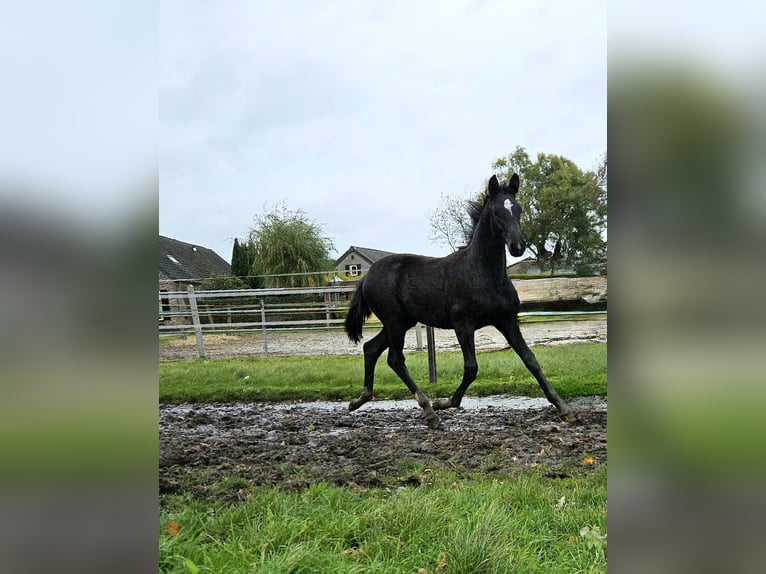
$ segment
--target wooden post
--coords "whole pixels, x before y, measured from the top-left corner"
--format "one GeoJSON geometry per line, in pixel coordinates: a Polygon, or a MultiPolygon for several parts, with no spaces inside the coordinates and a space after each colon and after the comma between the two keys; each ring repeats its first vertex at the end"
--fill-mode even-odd
{"type": "Polygon", "coordinates": [[[431,325],[426,327],[428,350],[429,378],[429,382],[433,383],[437,382],[436,355],[434,329],[431,325]]]}
{"type": "Polygon", "coordinates": [[[415,327],[416,331],[415,330],[416,336],[416,344],[418,352],[423,350],[422,337],[422,327],[421,323],[417,323],[415,327]]]}
{"type": "Polygon", "coordinates": [[[199,358],[204,359],[206,358],[198,309],[193,285],[189,284],[188,289],[189,301],[196,338],[198,350],[199,358]]]}

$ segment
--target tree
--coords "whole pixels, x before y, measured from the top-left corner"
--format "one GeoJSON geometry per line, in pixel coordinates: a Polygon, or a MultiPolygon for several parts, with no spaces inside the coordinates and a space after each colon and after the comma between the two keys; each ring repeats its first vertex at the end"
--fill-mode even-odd
{"type": "Polygon", "coordinates": [[[302,210],[292,211],[283,203],[255,217],[255,225],[250,230],[247,250],[252,253],[251,275],[265,276],[265,285],[270,287],[277,286],[295,287],[300,286],[312,286],[324,284],[326,278],[316,272],[332,271],[329,254],[334,247],[331,239],[324,236],[320,225],[309,219],[302,210]]]}
{"type": "Polygon", "coordinates": [[[236,276],[220,275],[203,280],[200,285],[200,290],[226,290],[245,289],[247,286],[245,281],[241,278],[236,276]]]}
{"type": "MultiPolygon", "coordinates": [[[[521,185],[518,198],[523,207],[522,228],[528,247],[541,269],[548,269],[552,272],[564,266],[570,267],[578,273],[606,270],[606,243],[601,235],[606,231],[607,217],[607,154],[603,155],[595,171],[584,172],[572,161],[562,156],[539,153],[535,161],[531,159],[525,149],[519,146],[511,155],[497,159],[493,164],[494,172],[502,179],[508,179],[515,172],[519,174],[521,185]]],[[[433,241],[447,244],[454,250],[465,244],[468,219],[465,209],[466,200],[475,198],[461,198],[442,195],[442,205],[429,215],[433,241]]]]}
{"type": "Polygon", "coordinates": [[[536,161],[532,161],[525,149],[519,146],[513,153],[494,162],[493,168],[498,176],[507,178],[515,171],[521,178],[519,200],[523,207],[522,226],[528,246],[541,268],[547,267],[553,272],[565,264],[578,272],[586,272],[605,264],[606,248],[602,235],[606,228],[606,188],[607,164],[606,153],[598,170],[584,172],[571,160],[559,155],[538,153],[536,161]]]}
{"type": "Polygon", "coordinates": [[[429,214],[429,221],[432,233],[430,239],[438,243],[446,244],[454,251],[466,244],[471,221],[466,210],[466,202],[477,197],[453,197],[442,193],[440,206],[429,214]]]}
{"type": "Polygon", "coordinates": [[[252,245],[248,240],[241,243],[235,238],[232,252],[231,267],[232,275],[239,278],[242,281],[244,288],[259,288],[263,287],[263,283],[262,278],[252,275],[252,266],[254,258],[254,253],[252,245]]]}
{"type": "Polygon", "coordinates": [[[235,238],[232,250],[231,263],[231,269],[232,275],[240,278],[248,276],[250,273],[250,267],[247,258],[246,248],[240,245],[238,238],[235,238]]]}

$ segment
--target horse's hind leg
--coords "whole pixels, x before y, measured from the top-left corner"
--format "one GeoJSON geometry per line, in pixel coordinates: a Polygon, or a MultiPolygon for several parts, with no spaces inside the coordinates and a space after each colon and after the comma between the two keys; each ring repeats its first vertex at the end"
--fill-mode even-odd
{"type": "Polygon", "coordinates": [[[374,337],[363,345],[365,371],[364,388],[359,398],[352,400],[349,404],[349,410],[352,411],[357,409],[365,403],[372,399],[373,395],[374,374],[377,361],[382,353],[389,345],[387,332],[385,327],[374,337]]]}
{"type": "Polygon", "coordinates": [[[450,398],[444,398],[433,401],[433,409],[439,409],[456,408],[460,406],[463,396],[470,385],[476,378],[478,371],[478,366],[475,353],[474,328],[467,326],[458,326],[455,330],[463,355],[464,363],[464,371],[461,383],[450,398]]]}
{"type": "Polygon", "coordinates": [[[566,421],[571,421],[576,418],[572,410],[560,397],[547,380],[540,367],[533,352],[531,351],[524,340],[519,327],[518,320],[514,318],[498,328],[522,360],[525,365],[538,382],[544,393],[548,399],[557,409],[562,419],[566,421]]]}
{"type": "Polygon", "coordinates": [[[429,399],[419,388],[412,378],[406,366],[403,352],[405,331],[390,333],[390,344],[388,356],[388,364],[391,368],[404,382],[408,388],[415,396],[419,405],[424,411],[425,418],[429,427],[434,428],[438,427],[438,420],[429,399]]]}

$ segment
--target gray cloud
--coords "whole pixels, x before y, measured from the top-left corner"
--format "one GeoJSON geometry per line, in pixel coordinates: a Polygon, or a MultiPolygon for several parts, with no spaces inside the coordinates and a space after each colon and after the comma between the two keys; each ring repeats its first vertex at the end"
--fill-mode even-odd
{"type": "Polygon", "coordinates": [[[209,246],[228,258],[233,237],[243,235],[264,203],[285,200],[292,209],[301,208],[324,225],[340,253],[351,243],[395,251],[441,254],[445,251],[429,242],[427,213],[435,207],[441,193],[459,194],[478,190],[490,173],[491,161],[523,144],[529,151],[565,154],[587,169],[606,148],[606,18],[604,1],[574,8],[565,3],[516,7],[503,2],[459,3],[380,3],[334,2],[290,4],[235,2],[217,5],[164,2],[161,6],[160,58],[160,230],[164,234],[209,246]],[[386,233],[393,226],[408,233],[386,233]]]}

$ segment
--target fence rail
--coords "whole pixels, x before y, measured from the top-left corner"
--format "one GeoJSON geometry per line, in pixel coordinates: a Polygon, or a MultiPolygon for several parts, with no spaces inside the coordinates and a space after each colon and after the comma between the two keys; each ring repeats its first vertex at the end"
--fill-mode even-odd
{"type": "Polygon", "coordinates": [[[304,328],[325,328],[342,324],[344,319],[337,316],[348,311],[347,294],[355,290],[355,286],[204,291],[195,291],[191,285],[188,291],[161,292],[159,307],[159,333],[190,333],[195,331],[197,321],[202,332],[220,332],[270,329],[269,330],[304,328]],[[315,300],[295,301],[295,298],[309,298],[315,300]],[[294,300],[278,301],[282,298],[294,300]]]}
{"type": "MultiPolygon", "coordinates": [[[[214,333],[245,332],[263,332],[264,353],[268,355],[268,331],[338,329],[344,322],[349,305],[346,297],[356,289],[356,285],[323,287],[226,290],[209,290],[195,291],[191,285],[187,291],[159,292],[159,335],[195,334],[200,358],[205,358],[203,335],[214,333]]],[[[528,311],[519,314],[521,318],[554,315],[573,315],[604,314],[604,310],[594,311],[528,311]]],[[[429,348],[433,346],[432,334],[428,330],[429,348]]],[[[420,329],[418,324],[418,347],[421,348],[420,329]]]]}

